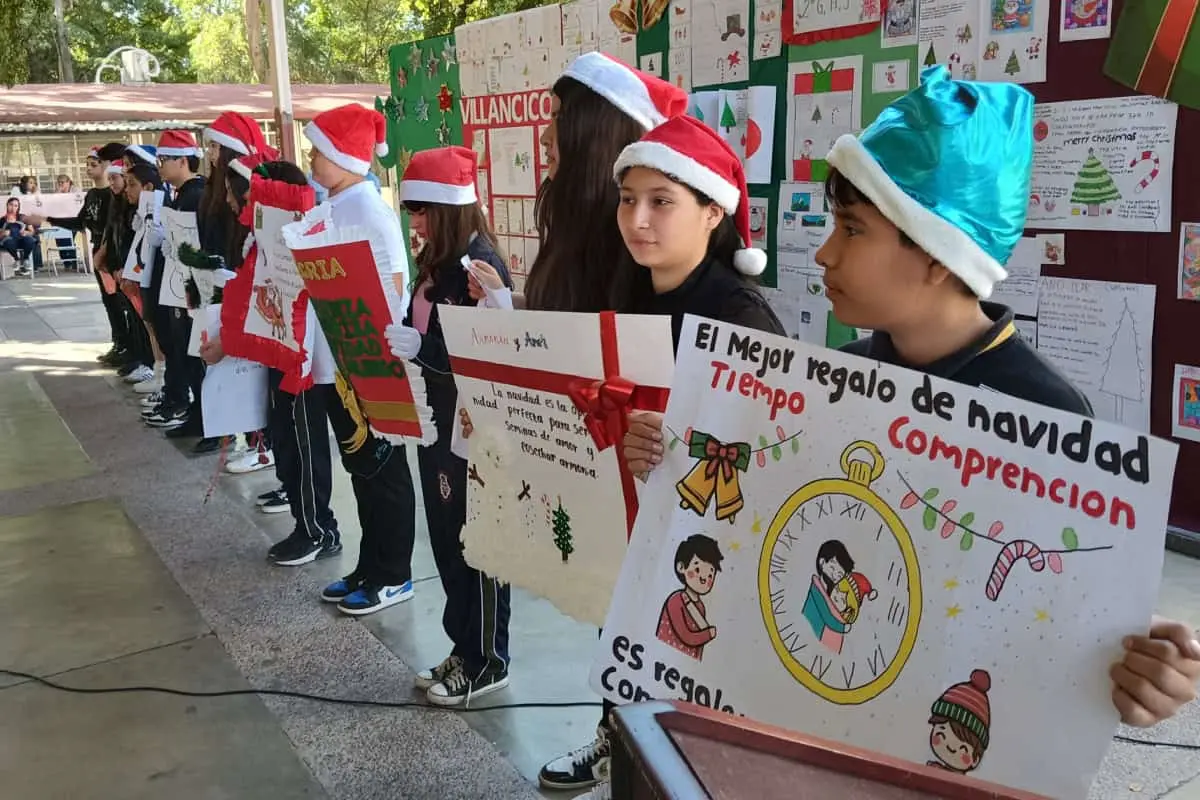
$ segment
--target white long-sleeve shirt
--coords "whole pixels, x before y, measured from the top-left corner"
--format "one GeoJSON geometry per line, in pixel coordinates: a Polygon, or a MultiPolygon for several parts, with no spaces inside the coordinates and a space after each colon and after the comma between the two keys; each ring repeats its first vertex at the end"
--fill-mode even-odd
{"type": "MultiPolygon", "coordinates": [[[[358,227],[369,229],[371,234],[372,251],[383,289],[394,321],[403,319],[409,300],[407,290],[402,295],[396,289],[393,275],[403,275],[402,285],[408,286],[409,264],[405,239],[399,219],[370,182],[365,180],[340,192],[312,211],[306,218],[314,221],[327,218],[337,228],[358,227]]],[[[307,312],[306,337],[305,348],[309,355],[314,383],[333,384],[336,365],[330,348],[310,303],[307,312]]]]}

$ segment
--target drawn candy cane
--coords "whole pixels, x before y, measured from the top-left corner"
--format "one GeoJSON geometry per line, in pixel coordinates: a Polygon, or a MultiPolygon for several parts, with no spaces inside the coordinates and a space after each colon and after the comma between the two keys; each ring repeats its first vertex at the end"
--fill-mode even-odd
{"type": "Polygon", "coordinates": [[[1152,165],[1152,168],[1148,175],[1139,182],[1134,193],[1141,193],[1158,176],[1159,170],[1159,157],[1153,151],[1147,150],[1142,152],[1140,156],[1131,160],[1129,165],[1131,169],[1136,166],[1141,162],[1149,161],[1152,165]]]}
{"type": "Polygon", "coordinates": [[[1036,572],[1042,571],[1046,565],[1045,555],[1034,543],[1026,540],[1014,540],[1005,545],[998,556],[989,577],[985,591],[988,598],[996,602],[1010,572],[1017,561],[1023,559],[1027,560],[1031,569],[1036,572]]]}

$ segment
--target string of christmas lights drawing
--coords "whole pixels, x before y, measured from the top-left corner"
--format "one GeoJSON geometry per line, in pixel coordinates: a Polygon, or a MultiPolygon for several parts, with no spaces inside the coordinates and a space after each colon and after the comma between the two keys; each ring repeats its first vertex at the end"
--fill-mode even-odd
{"type": "Polygon", "coordinates": [[[931,487],[920,493],[902,473],[896,473],[908,491],[900,503],[901,510],[908,510],[919,504],[924,508],[922,519],[924,530],[931,532],[937,527],[938,521],[942,521],[940,537],[948,540],[960,530],[959,548],[964,551],[970,550],[979,539],[1001,548],[987,580],[985,591],[987,597],[993,601],[997,600],[1013,567],[1020,561],[1025,561],[1033,572],[1041,572],[1048,567],[1053,574],[1062,574],[1064,569],[1063,556],[1078,553],[1108,550],[1113,546],[1080,547],[1076,531],[1070,527],[1064,527],[1061,533],[1062,549],[1044,549],[1029,539],[1001,539],[1005,526],[998,520],[992,522],[984,534],[971,527],[975,520],[975,513],[967,511],[957,519],[950,516],[957,508],[958,500],[946,499],[940,507],[933,504],[940,494],[939,488],[931,487]]]}

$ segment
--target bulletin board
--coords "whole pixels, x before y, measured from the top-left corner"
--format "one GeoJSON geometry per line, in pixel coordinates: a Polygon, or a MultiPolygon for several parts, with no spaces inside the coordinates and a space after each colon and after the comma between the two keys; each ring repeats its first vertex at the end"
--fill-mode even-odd
{"type": "MultiPolygon", "coordinates": [[[[779,241],[782,230],[781,184],[796,178],[798,144],[789,140],[789,92],[838,90],[848,64],[857,71],[855,111],[857,126],[867,126],[885,106],[915,85],[926,62],[949,61],[957,77],[1037,81],[1025,84],[1039,104],[1135,96],[1133,91],[1103,75],[1111,39],[1082,31],[1070,41],[1059,41],[1062,0],[1022,0],[993,3],[995,14],[971,26],[948,20],[939,42],[921,41],[916,29],[887,28],[889,4],[914,9],[938,4],[942,0],[861,0],[862,11],[883,17],[868,33],[841,39],[804,34],[806,44],[792,45],[769,41],[797,1],[818,9],[806,0],[705,0],[686,4],[656,0],[578,1],[537,11],[560,19],[561,47],[538,45],[549,54],[544,63],[525,57],[507,76],[474,69],[469,85],[457,82],[457,66],[430,80],[427,59],[418,80],[400,86],[393,74],[393,97],[406,99],[405,115],[390,127],[389,141],[398,154],[437,145],[438,112],[432,122],[413,120],[414,90],[432,103],[443,82],[458,101],[446,117],[451,143],[473,146],[481,155],[480,188],[519,279],[536,253],[536,233],[530,224],[532,192],[510,168],[527,153],[535,186],[544,172],[536,137],[548,118],[548,90],[567,63],[582,51],[601,50],[677,84],[699,99],[712,92],[733,93],[753,87],[775,88],[769,181],[749,184],[765,220],[762,242],[770,258],[762,280],[768,299],[785,315],[795,313],[780,287],[779,241]],[[746,38],[748,61],[724,72],[682,54],[687,48],[732,45],[740,37],[746,38]],[[495,198],[497,157],[504,154],[504,195],[495,198]],[[700,14],[716,18],[718,30],[704,32],[700,14]],[[1010,38],[989,35],[991,26],[1017,35],[1010,38]],[[694,83],[706,74],[726,83],[694,83]]],[[[1191,332],[1200,329],[1200,303],[1178,299],[1181,222],[1200,222],[1200,162],[1180,149],[1172,165],[1171,220],[1169,232],[1088,230],[1068,225],[1026,229],[1027,237],[1054,242],[1032,276],[1111,282],[1154,286],[1154,298],[1142,297],[1153,310],[1153,331],[1140,331],[1145,343],[1129,345],[1150,361],[1149,432],[1171,438],[1176,365],[1200,363],[1191,332]]],[[[474,28],[478,37],[465,53],[503,57],[549,30],[545,16],[531,26],[528,11],[503,21],[489,20],[459,29],[449,45],[463,61],[465,38],[474,28]]],[[[1186,491],[1184,476],[1200,474],[1200,442],[1175,439],[1181,445],[1170,522],[1183,530],[1200,531],[1200,494],[1186,491]]],[[[1177,114],[1176,142],[1200,141],[1200,112],[1180,106],[1177,114]]],[[[723,93],[715,125],[735,148],[746,141],[721,123],[744,123],[727,117],[723,93]]],[[[832,321],[825,342],[835,347],[858,333],[832,321]]],[[[411,44],[392,49],[393,73],[415,57],[411,44]]],[[[1114,0],[1103,7],[1115,31],[1123,3],[1114,0]]],[[[818,153],[804,168],[815,183],[823,178],[818,153]]],[[[446,42],[432,40],[414,45],[423,51],[439,51],[446,42]]],[[[1025,318],[1021,330],[1034,337],[1037,323],[1025,318]]]]}

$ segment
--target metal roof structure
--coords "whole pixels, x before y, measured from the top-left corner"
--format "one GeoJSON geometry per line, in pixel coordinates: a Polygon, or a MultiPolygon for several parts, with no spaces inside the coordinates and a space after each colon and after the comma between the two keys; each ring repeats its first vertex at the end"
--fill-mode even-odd
{"type": "MultiPolygon", "coordinates": [[[[274,107],[271,87],[263,85],[218,84],[167,84],[155,83],[140,85],[75,83],[71,84],[28,84],[15,86],[0,93],[0,132],[49,132],[91,130],[157,130],[169,127],[189,127],[210,122],[222,111],[237,111],[258,120],[273,119],[274,107]],[[89,125],[115,126],[102,128],[77,127],[89,125]]],[[[379,84],[351,84],[329,85],[292,85],[293,113],[296,120],[307,120],[326,110],[353,102],[373,109],[375,97],[389,95],[389,88],[379,84]]]]}
{"type": "Polygon", "coordinates": [[[203,128],[205,123],[177,120],[106,122],[84,122],[0,123],[0,134],[30,134],[83,133],[117,131],[122,132],[136,131],[154,132],[171,129],[182,129],[199,130],[203,128]]]}

